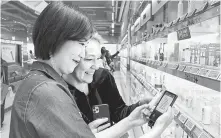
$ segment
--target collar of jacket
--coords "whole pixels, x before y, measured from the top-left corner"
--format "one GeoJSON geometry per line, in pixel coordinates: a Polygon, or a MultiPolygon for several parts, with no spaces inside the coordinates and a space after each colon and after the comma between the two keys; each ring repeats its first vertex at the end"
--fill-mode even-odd
{"type": "Polygon", "coordinates": [[[61,76],[49,65],[43,62],[37,61],[35,61],[32,65],[31,69],[32,71],[37,70],[44,73],[47,77],[49,77],[57,82],[62,84],[63,85],[68,88],[68,85],[67,84],[61,76]]]}

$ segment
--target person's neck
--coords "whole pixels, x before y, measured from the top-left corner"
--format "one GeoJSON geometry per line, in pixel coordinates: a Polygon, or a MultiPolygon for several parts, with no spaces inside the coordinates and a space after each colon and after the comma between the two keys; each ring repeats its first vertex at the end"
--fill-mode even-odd
{"type": "Polygon", "coordinates": [[[73,86],[81,92],[85,93],[85,95],[88,95],[89,93],[88,84],[87,83],[83,83],[75,80],[72,81],[72,86],[73,86]]]}
{"type": "Polygon", "coordinates": [[[56,67],[52,65],[51,60],[47,60],[37,59],[39,61],[47,64],[53,68],[59,75],[60,76],[62,76],[62,74],[56,67]]]}

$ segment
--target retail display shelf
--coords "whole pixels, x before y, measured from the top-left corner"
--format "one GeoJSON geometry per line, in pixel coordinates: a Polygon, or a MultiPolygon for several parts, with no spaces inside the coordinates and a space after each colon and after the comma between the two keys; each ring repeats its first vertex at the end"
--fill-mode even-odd
{"type": "Polygon", "coordinates": [[[126,68],[127,68],[125,64],[121,62],[121,66],[122,65],[126,68]]]}
{"type": "Polygon", "coordinates": [[[126,76],[125,70],[124,72],[122,67],[121,68],[121,72],[126,76]]]}
{"type": "Polygon", "coordinates": [[[131,71],[131,73],[138,81],[146,90],[152,94],[152,96],[154,96],[159,92],[156,88],[155,90],[155,87],[153,86],[142,78],[135,73],[136,72],[131,71]]]}
{"type": "Polygon", "coordinates": [[[167,36],[169,33],[177,31],[187,27],[204,21],[220,15],[220,2],[215,2],[215,4],[210,4],[208,3],[206,4],[202,7],[198,9],[195,9],[189,13],[186,14],[180,17],[179,17],[173,21],[169,23],[166,27],[162,29],[160,28],[158,32],[157,33],[155,32],[151,34],[147,34],[146,36],[141,38],[141,39],[136,42],[133,43],[132,46],[136,46],[136,45],[141,43],[143,41],[150,41],[157,38],[161,38],[167,36]]]}
{"type": "Polygon", "coordinates": [[[150,60],[146,59],[147,60],[141,59],[131,59],[131,60],[152,68],[162,71],[177,77],[193,82],[197,84],[214,90],[220,92],[220,69],[219,71],[217,67],[212,68],[212,67],[201,66],[192,64],[184,63],[169,63],[163,62],[160,64],[156,64],[157,62],[161,62],[159,61],[150,60]]]}
{"type": "Polygon", "coordinates": [[[216,128],[218,128],[214,125],[205,125],[200,121],[201,117],[197,116],[194,117],[194,118],[190,115],[192,112],[186,108],[181,104],[179,104],[176,102],[174,106],[174,119],[182,128],[191,138],[201,138],[203,134],[204,135],[207,136],[204,138],[218,138],[220,135],[216,128]]]}

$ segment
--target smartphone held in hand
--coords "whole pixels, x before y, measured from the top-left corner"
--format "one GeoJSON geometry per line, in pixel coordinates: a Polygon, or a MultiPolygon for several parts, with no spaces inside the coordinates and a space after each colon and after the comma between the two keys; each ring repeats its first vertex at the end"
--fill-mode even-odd
{"type": "Polygon", "coordinates": [[[160,100],[157,104],[155,108],[151,114],[149,118],[149,120],[148,124],[150,127],[154,126],[155,123],[159,116],[160,116],[167,111],[168,107],[173,105],[177,98],[177,95],[168,91],[165,91],[160,100]]]}

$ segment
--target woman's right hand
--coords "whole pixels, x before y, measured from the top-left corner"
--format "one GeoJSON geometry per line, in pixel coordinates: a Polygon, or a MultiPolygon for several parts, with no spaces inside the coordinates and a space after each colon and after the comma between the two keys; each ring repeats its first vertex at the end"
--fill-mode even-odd
{"type": "Polygon", "coordinates": [[[170,106],[167,111],[168,112],[166,112],[159,117],[156,121],[152,130],[155,132],[155,136],[158,137],[162,134],[160,133],[164,133],[163,132],[171,123],[173,119],[173,116],[172,109],[170,106]]]}
{"type": "Polygon", "coordinates": [[[88,124],[91,130],[94,134],[98,133],[103,130],[109,127],[110,127],[110,123],[104,124],[104,123],[108,121],[108,118],[103,118],[95,120],[88,124]],[[105,125],[102,125],[103,124],[105,125]]]}

